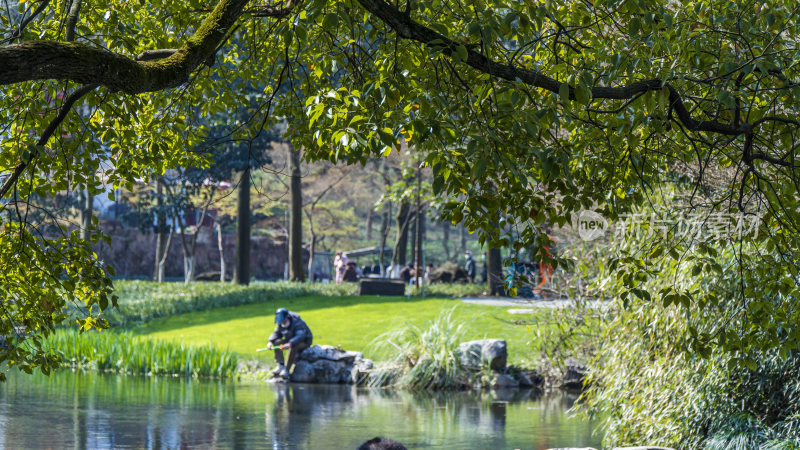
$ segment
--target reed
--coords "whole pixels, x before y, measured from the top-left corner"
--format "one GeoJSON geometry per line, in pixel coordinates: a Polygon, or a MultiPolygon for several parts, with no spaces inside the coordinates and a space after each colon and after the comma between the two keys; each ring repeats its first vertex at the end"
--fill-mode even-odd
{"type": "Polygon", "coordinates": [[[147,339],[126,332],[122,333],[106,331],[101,332],[93,331],[81,333],[71,329],[59,329],[45,339],[46,345],[54,352],[60,355],[65,365],[122,373],[197,376],[224,378],[236,375],[238,360],[236,354],[226,349],[222,350],[213,346],[191,345],[147,339]]]}

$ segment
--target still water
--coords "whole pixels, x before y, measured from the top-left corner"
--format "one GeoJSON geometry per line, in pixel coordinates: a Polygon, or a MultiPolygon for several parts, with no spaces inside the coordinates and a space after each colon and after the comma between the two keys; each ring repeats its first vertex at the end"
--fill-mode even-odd
{"type": "Polygon", "coordinates": [[[562,446],[598,446],[598,438],[592,435],[592,424],[566,415],[575,397],[559,393],[541,397],[525,391],[470,393],[415,393],[337,386],[220,382],[185,379],[78,373],[64,370],[50,376],[9,373],[8,381],[0,386],[0,448],[210,448],[333,449],[354,449],[362,442],[375,436],[391,437],[411,448],[436,449],[543,449],[562,446]]]}

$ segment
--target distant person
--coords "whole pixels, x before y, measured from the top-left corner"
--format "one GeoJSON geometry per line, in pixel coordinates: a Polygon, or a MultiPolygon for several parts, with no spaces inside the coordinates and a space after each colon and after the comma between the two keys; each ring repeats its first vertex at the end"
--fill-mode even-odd
{"type": "Polygon", "coordinates": [[[467,274],[468,279],[470,283],[474,283],[476,274],[476,265],[475,261],[472,256],[472,252],[468,250],[465,253],[465,257],[466,259],[464,268],[467,274]]]}
{"type": "Polygon", "coordinates": [[[364,265],[362,269],[362,273],[364,276],[368,276],[372,274],[372,269],[370,265],[364,265]]]}
{"type": "Polygon", "coordinates": [[[291,312],[284,308],[280,308],[276,311],[275,318],[276,327],[268,339],[268,347],[279,346],[281,347],[275,350],[275,361],[279,364],[273,371],[273,375],[287,379],[297,356],[303,350],[312,344],[313,336],[310,329],[297,313],[291,312]],[[286,364],[284,364],[283,350],[288,350],[288,355],[286,364]]]}
{"type": "Polygon", "coordinates": [[[407,450],[407,448],[400,443],[394,440],[380,437],[376,437],[361,444],[356,450],[407,450]]]}
{"type": "Polygon", "coordinates": [[[381,266],[382,265],[375,263],[372,268],[372,273],[376,275],[381,276],[382,275],[381,266]]]}
{"type": "Polygon", "coordinates": [[[349,261],[348,257],[341,252],[342,251],[337,251],[335,257],[334,262],[335,276],[335,280],[337,284],[342,284],[344,272],[349,261]]]}
{"type": "Polygon", "coordinates": [[[359,277],[357,271],[356,264],[352,262],[349,262],[346,267],[343,273],[342,281],[347,282],[357,282],[359,277]]]}
{"type": "Polygon", "coordinates": [[[407,265],[400,270],[399,275],[400,279],[405,283],[409,283],[412,278],[413,278],[414,274],[413,264],[412,263],[408,263],[407,265]]]}
{"type": "Polygon", "coordinates": [[[425,270],[424,275],[424,279],[425,283],[430,283],[430,277],[432,274],[434,267],[432,263],[428,263],[425,270]]]}

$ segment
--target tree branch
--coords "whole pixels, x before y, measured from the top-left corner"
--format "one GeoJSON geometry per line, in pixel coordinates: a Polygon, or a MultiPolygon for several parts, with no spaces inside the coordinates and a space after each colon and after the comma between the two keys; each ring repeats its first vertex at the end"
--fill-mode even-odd
{"type": "Polygon", "coordinates": [[[3,41],[5,43],[10,42],[22,35],[22,33],[28,24],[40,14],[49,4],[50,0],[42,0],[39,5],[33,13],[21,23],[17,29],[13,31],[9,37],[3,41]]]}
{"type": "MultiPolygon", "coordinates": [[[[625,86],[613,87],[594,86],[591,91],[593,99],[627,100],[638,94],[667,87],[669,91],[669,103],[685,127],[692,131],[703,131],[733,136],[744,134],[752,131],[748,123],[737,127],[715,121],[695,120],[686,108],[680,95],[676,89],[664,80],[658,79],[650,79],[631,83],[625,86]]],[[[432,47],[440,48],[445,55],[451,56],[461,44],[427,27],[416,22],[397,8],[381,0],[357,0],[365,9],[379,18],[402,38],[413,40],[432,47]]],[[[466,46],[467,54],[466,64],[481,72],[512,82],[519,82],[555,93],[559,92],[562,83],[538,71],[517,67],[510,64],[501,64],[466,46]]],[[[575,100],[574,87],[569,86],[569,98],[575,100]]]]}
{"type": "MultiPolygon", "coordinates": [[[[41,147],[45,145],[54,132],[64,119],[76,101],[86,94],[98,87],[95,83],[94,85],[87,85],[80,88],[73,92],[65,101],[59,110],[58,114],[50,123],[41,136],[36,145],[41,147]]],[[[28,160],[19,162],[10,176],[5,181],[0,189],[0,198],[3,198],[10,189],[16,182],[25,169],[37,156],[37,150],[32,150],[28,160]]]]}
{"type": "Polygon", "coordinates": [[[216,7],[208,15],[192,37],[177,51],[165,58],[152,61],[139,61],[85,44],[48,41],[41,41],[11,45],[0,48],[0,84],[8,84],[41,79],[71,80],[83,84],[101,85],[113,90],[132,94],[156,91],[175,87],[187,81],[190,75],[198,66],[211,58],[229,30],[241,15],[248,0],[220,0],[216,7]]]}

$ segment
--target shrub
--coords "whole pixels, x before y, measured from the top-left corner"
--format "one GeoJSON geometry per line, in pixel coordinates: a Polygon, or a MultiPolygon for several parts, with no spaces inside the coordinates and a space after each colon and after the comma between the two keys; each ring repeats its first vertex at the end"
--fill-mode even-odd
{"type": "Polygon", "coordinates": [[[115,281],[115,291],[119,298],[117,308],[109,308],[105,314],[110,323],[116,325],[124,325],[131,322],[144,321],[159,317],[187,312],[247,304],[260,303],[312,295],[327,296],[355,295],[356,286],[352,284],[331,284],[284,282],[255,282],[247,286],[215,282],[194,282],[187,285],[180,283],[158,283],[147,281],[115,281]]]}

